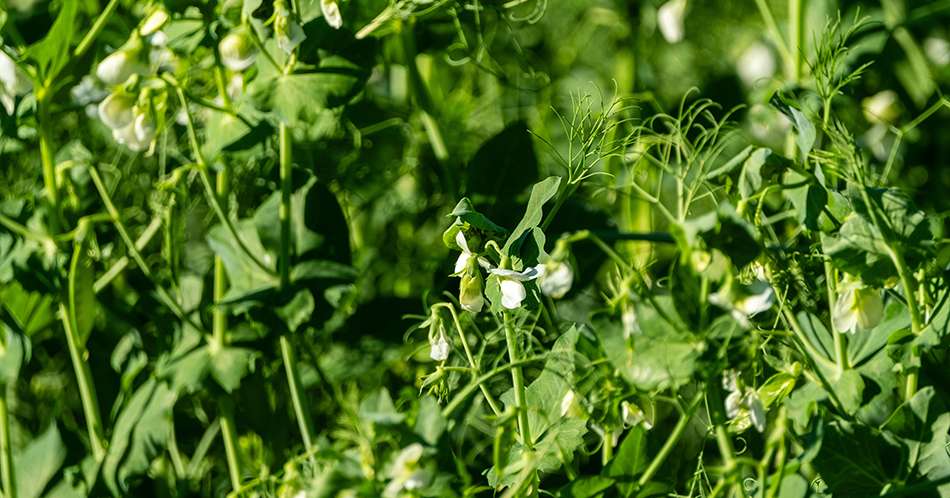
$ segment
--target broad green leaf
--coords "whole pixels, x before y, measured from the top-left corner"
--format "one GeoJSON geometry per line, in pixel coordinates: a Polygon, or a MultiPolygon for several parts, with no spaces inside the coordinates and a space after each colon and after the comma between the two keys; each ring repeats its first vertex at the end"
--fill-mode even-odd
{"type": "MultiPolygon", "coordinates": [[[[468,198],[464,197],[457,204],[449,216],[458,218],[462,221],[478,229],[491,234],[499,235],[507,233],[505,229],[493,222],[484,215],[476,210],[468,198]]],[[[454,247],[454,232],[452,236],[452,247],[454,247]]]]}
{"type": "Polygon", "coordinates": [[[543,215],[543,208],[544,204],[554,197],[557,193],[561,181],[560,177],[551,176],[537,183],[533,186],[525,212],[524,216],[512,232],[506,242],[503,248],[503,252],[510,255],[514,252],[516,253],[520,247],[522,236],[541,223],[543,215]]]}
{"type": "Polygon", "coordinates": [[[814,177],[810,178],[795,171],[790,170],[785,172],[784,183],[790,185],[800,185],[793,188],[787,188],[783,191],[793,205],[797,220],[809,230],[816,230],[820,228],[819,220],[828,202],[828,191],[814,177]]]}
{"type": "Polygon", "coordinates": [[[265,103],[264,108],[272,108],[281,122],[293,126],[306,126],[321,110],[346,104],[359,90],[362,83],[368,75],[365,69],[338,55],[330,55],[320,59],[320,66],[307,72],[287,74],[278,73],[268,64],[261,64],[262,70],[257,80],[250,85],[251,91],[265,103]]]}
{"type": "Polygon", "coordinates": [[[649,463],[649,458],[647,442],[647,430],[638,424],[630,429],[619,446],[616,455],[610,462],[605,470],[606,475],[621,481],[617,484],[622,496],[628,496],[636,486],[632,481],[644,471],[649,463]]]}
{"type": "Polygon", "coordinates": [[[5,385],[16,385],[21,367],[28,358],[29,351],[27,339],[20,334],[13,331],[14,330],[0,320],[0,331],[3,335],[3,341],[0,345],[0,384],[5,385]]]}
{"type": "Polygon", "coordinates": [[[871,330],[865,331],[848,336],[848,357],[851,364],[857,366],[882,350],[887,343],[889,338],[896,332],[910,327],[910,318],[905,305],[897,300],[891,300],[885,307],[883,320],[871,330]]]}
{"type": "Polygon", "coordinates": [[[860,424],[851,424],[841,421],[834,421],[826,426],[820,449],[813,461],[814,467],[828,487],[831,494],[836,497],[863,497],[876,496],[894,478],[900,463],[900,450],[889,443],[874,430],[860,424]]]}
{"type": "Polygon", "coordinates": [[[796,140],[802,158],[806,158],[812,149],[816,140],[816,129],[810,120],[803,112],[796,108],[790,106],[788,109],[792,116],[794,125],[797,133],[796,140]]]}
{"type": "Polygon", "coordinates": [[[501,199],[512,198],[523,192],[538,176],[537,158],[534,150],[532,138],[524,121],[517,121],[507,125],[503,130],[483,143],[469,162],[466,169],[467,183],[467,191],[474,194],[480,194],[501,199]]]}
{"type": "MultiPolygon", "coordinates": [[[[932,482],[950,477],[950,412],[939,413],[930,426],[930,433],[934,436],[928,441],[921,447],[918,461],[918,473],[927,480],[932,482]]],[[[937,488],[940,498],[950,498],[950,483],[946,482],[937,488]]]]}
{"type": "Polygon", "coordinates": [[[39,498],[51,480],[65,461],[67,451],[62,441],[56,423],[52,423],[45,431],[14,456],[14,467],[17,486],[17,498],[39,498]]]}
{"type": "Polygon", "coordinates": [[[796,316],[798,322],[803,332],[809,343],[813,346],[827,359],[834,361],[835,357],[833,339],[832,333],[828,331],[823,322],[816,316],[801,310],[796,316]]]}
{"type": "Polygon", "coordinates": [[[763,185],[763,177],[770,178],[776,173],[775,167],[770,166],[769,159],[774,155],[771,149],[763,148],[758,148],[747,155],[742,164],[742,168],[739,179],[739,191],[742,198],[747,199],[759,193],[763,185]]]}
{"type": "Polygon", "coordinates": [[[223,389],[230,393],[238,388],[243,378],[254,369],[254,361],[258,354],[257,352],[249,349],[236,347],[223,347],[210,350],[210,372],[212,376],[223,389]]]}
{"type": "Polygon", "coordinates": [[[584,476],[572,481],[560,489],[557,493],[556,498],[594,498],[602,495],[600,494],[607,490],[614,484],[614,480],[608,477],[593,475],[595,476],[584,476]]]}
{"type": "Polygon", "coordinates": [[[859,372],[852,369],[847,369],[839,373],[836,378],[831,379],[830,383],[845,412],[849,414],[856,413],[862,402],[865,384],[859,372]]]}
{"type": "MultiPolygon", "coordinates": [[[[274,287],[279,283],[275,274],[267,272],[260,268],[248,255],[243,252],[226,227],[222,225],[216,225],[209,230],[207,237],[210,246],[217,256],[221,257],[227,274],[230,285],[226,299],[231,300],[239,296],[274,287]]],[[[265,249],[261,243],[253,223],[249,220],[235,221],[235,227],[239,237],[253,254],[273,271],[276,269],[276,256],[265,249]]]]}
{"type": "Polygon", "coordinates": [[[79,0],[64,0],[61,2],[49,5],[60,5],[60,10],[53,24],[46,33],[43,39],[29,47],[26,53],[36,64],[41,78],[51,83],[55,83],[54,79],[71,57],[71,44],[75,31],[75,20],[78,12],[79,0]]]}
{"type": "Polygon", "coordinates": [[[277,314],[281,317],[286,325],[289,332],[296,332],[299,327],[309,319],[313,312],[315,305],[313,297],[309,290],[304,289],[297,292],[291,300],[285,305],[277,310],[277,314]]]}
{"type": "Polygon", "coordinates": [[[420,436],[427,444],[434,446],[437,444],[439,439],[448,426],[448,420],[446,420],[438,403],[434,397],[430,396],[426,396],[420,400],[418,413],[414,427],[414,432],[420,436]]]}
{"type": "Polygon", "coordinates": [[[828,398],[827,393],[819,385],[809,382],[794,390],[784,403],[788,411],[789,418],[793,423],[796,432],[800,433],[804,433],[808,432],[812,417],[817,414],[819,403],[828,398]]]}
{"type": "Polygon", "coordinates": [[[360,403],[358,415],[361,421],[374,424],[387,425],[399,424],[405,419],[405,415],[398,412],[394,405],[388,390],[384,388],[377,391],[366,398],[360,403]]]}
{"type": "Polygon", "coordinates": [[[177,399],[176,393],[165,383],[152,378],[139,387],[119,414],[114,426],[106,457],[102,466],[102,475],[107,486],[114,496],[127,496],[131,481],[144,475],[155,456],[162,452],[166,445],[172,429],[172,409],[177,399]]]}

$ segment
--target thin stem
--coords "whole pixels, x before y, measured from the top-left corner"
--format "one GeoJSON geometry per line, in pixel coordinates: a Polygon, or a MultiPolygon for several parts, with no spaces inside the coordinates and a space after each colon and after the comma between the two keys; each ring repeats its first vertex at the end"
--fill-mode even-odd
{"type": "Polygon", "coordinates": [[[803,41],[803,33],[804,11],[803,4],[805,0],[789,0],[788,8],[789,36],[789,50],[791,57],[790,63],[788,68],[789,76],[793,82],[800,82],[802,74],[804,52],[803,41]]]}
{"type": "Polygon", "coordinates": [[[312,439],[311,423],[308,409],[304,407],[305,400],[302,394],[293,348],[286,336],[280,336],[280,344],[282,357],[286,373],[293,406],[298,423],[305,449],[308,453],[312,451],[312,439]]]}
{"type": "MultiPolygon", "coordinates": [[[[836,355],[836,361],[839,371],[843,371],[849,368],[849,363],[847,345],[843,332],[835,330],[834,323],[834,318],[830,322],[834,343],[836,355]]],[[[830,261],[825,261],[824,267],[826,282],[827,299],[830,313],[833,317],[836,300],[836,285],[835,272],[830,261]]]]}
{"type": "Polygon", "coordinates": [[[650,482],[653,477],[659,470],[682,436],[690,420],[698,407],[703,395],[702,391],[698,391],[694,396],[669,435],[666,441],[637,482],[638,486],[641,488],[650,482]]]}
{"type": "MultiPolygon", "coordinates": [[[[99,278],[95,282],[93,286],[94,293],[98,294],[104,289],[128,266],[129,262],[128,256],[123,256],[118,260],[99,278]]],[[[135,241],[136,249],[140,251],[144,249],[158,231],[162,224],[162,215],[156,215],[150,223],[135,241]]]]}
{"type": "Polygon", "coordinates": [[[60,317],[63,323],[69,351],[75,374],[86,421],[88,435],[93,452],[94,459],[98,462],[105,457],[104,434],[96,390],[92,378],[91,370],[87,361],[88,355],[83,339],[79,337],[76,296],[76,280],[78,267],[83,251],[83,242],[81,238],[75,244],[68,277],[68,307],[61,303],[59,307],[60,317]]]}
{"type": "Polygon", "coordinates": [[[142,272],[152,283],[160,300],[167,307],[181,320],[200,331],[202,327],[189,317],[179,304],[157,281],[129,234],[105,186],[97,169],[94,165],[90,165],[88,171],[112,220],[114,225],[133,260],[142,272]]]}
{"type": "Polygon", "coordinates": [[[0,423],[0,479],[2,482],[4,496],[10,498],[17,498],[17,492],[12,451],[10,426],[6,392],[7,392],[7,385],[0,385],[0,423]]]}
{"type": "Polygon", "coordinates": [[[547,355],[535,355],[515,362],[505,364],[487,372],[474,380],[457,394],[446,406],[442,412],[444,417],[450,417],[459,406],[482,384],[495,376],[522,366],[547,360],[547,355]]]}
{"type": "Polygon", "coordinates": [[[98,17],[92,26],[74,50],[73,55],[78,58],[85,54],[105,26],[106,23],[115,10],[119,3],[119,0],[110,0],[98,17]]]}
{"type": "MultiPolygon", "coordinates": [[[[46,112],[40,112],[39,115],[41,120],[38,126],[40,156],[42,165],[42,172],[44,181],[46,196],[52,212],[49,220],[53,233],[59,230],[59,199],[57,182],[54,162],[51,147],[50,131],[47,125],[46,112]]],[[[45,109],[45,102],[41,100],[37,105],[42,109],[45,109]]]]}
{"type": "MultiPolygon", "coordinates": [[[[227,277],[224,264],[221,256],[215,256],[214,261],[214,278],[213,297],[215,305],[212,317],[213,348],[220,348],[226,346],[229,341],[227,330],[227,309],[220,304],[224,300],[228,287],[227,277]]],[[[239,489],[241,485],[241,475],[236,432],[231,400],[223,396],[219,403],[221,431],[225,449],[232,489],[239,489]]],[[[229,170],[225,168],[217,175],[216,202],[225,202],[230,192],[230,185],[229,170]]],[[[202,168],[202,174],[206,174],[202,168]]]]}
{"type": "MultiPolygon", "coordinates": [[[[479,365],[476,362],[472,354],[454,307],[447,303],[441,303],[435,306],[448,309],[453,319],[454,326],[458,332],[461,343],[466,357],[471,369],[473,376],[477,378],[481,373],[479,365]]],[[[502,412],[497,402],[484,384],[479,384],[482,393],[495,415],[500,416],[502,412]]]]}
{"type": "Polygon", "coordinates": [[[280,163],[279,167],[281,200],[279,208],[280,236],[280,246],[279,271],[281,288],[287,288],[290,283],[290,261],[291,243],[290,222],[292,178],[292,157],[290,132],[286,124],[282,123],[279,126],[279,157],[280,163]]]}
{"type": "MultiPolygon", "coordinates": [[[[528,448],[532,448],[533,442],[531,435],[526,400],[526,391],[523,376],[523,370],[519,365],[511,369],[511,373],[514,395],[515,407],[517,411],[518,417],[519,432],[522,440],[522,444],[528,448]]],[[[519,345],[515,333],[515,328],[511,322],[510,316],[508,312],[503,312],[503,319],[505,332],[505,336],[509,358],[509,362],[513,364],[518,362],[521,357],[519,345]]]]}

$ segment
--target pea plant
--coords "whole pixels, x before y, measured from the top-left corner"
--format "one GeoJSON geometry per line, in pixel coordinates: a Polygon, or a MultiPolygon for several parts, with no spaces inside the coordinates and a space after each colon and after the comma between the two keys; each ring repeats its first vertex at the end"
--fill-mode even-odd
{"type": "Polygon", "coordinates": [[[220,2],[9,2],[0,9],[0,487],[4,498],[89,496],[403,497],[950,497],[950,264],[942,192],[950,103],[941,90],[950,78],[947,2],[769,1],[548,2],[541,0],[232,0],[220,2]],[[722,64],[703,59],[736,58],[733,80],[721,81],[722,64]],[[735,58],[733,46],[751,40],[750,49],[735,58]]]}

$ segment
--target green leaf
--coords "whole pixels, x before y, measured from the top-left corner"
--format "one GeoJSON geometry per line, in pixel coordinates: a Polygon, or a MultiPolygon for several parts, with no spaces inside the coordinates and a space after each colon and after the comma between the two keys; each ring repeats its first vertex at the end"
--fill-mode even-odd
{"type": "Polygon", "coordinates": [[[831,382],[832,387],[845,412],[849,414],[854,414],[860,408],[865,386],[864,382],[859,372],[852,369],[848,369],[843,371],[835,378],[831,382]]]}
{"type": "Polygon", "coordinates": [[[507,240],[503,248],[504,253],[510,255],[519,250],[522,236],[541,223],[543,215],[542,209],[545,203],[551,199],[557,194],[560,183],[560,177],[551,176],[535,184],[532,189],[524,215],[507,240]]]}
{"type": "Polygon", "coordinates": [[[615,456],[610,462],[605,470],[606,475],[618,480],[618,487],[622,496],[628,496],[637,487],[633,480],[644,472],[649,463],[649,459],[647,443],[647,430],[638,424],[630,429],[618,448],[615,456]]]}
{"type": "Polygon", "coordinates": [[[833,336],[818,317],[805,311],[800,311],[796,316],[803,332],[809,343],[813,346],[828,360],[834,361],[835,357],[834,352],[833,336]]]}
{"type": "Polygon", "coordinates": [[[56,423],[52,423],[45,431],[14,456],[14,469],[16,473],[17,493],[17,498],[38,498],[42,495],[44,490],[60,468],[65,460],[67,451],[62,441],[56,423]]]}
{"type": "Polygon", "coordinates": [[[795,210],[797,220],[810,230],[820,230],[819,220],[828,202],[828,191],[813,177],[807,177],[795,171],[789,170],[784,174],[784,183],[794,185],[805,184],[792,188],[782,190],[791,202],[795,210]]]}
{"type": "Polygon", "coordinates": [[[313,312],[315,305],[313,297],[309,290],[303,289],[296,293],[291,301],[277,310],[277,314],[281,317],[286,325],[289,332],[296,332],[299,327],[309,319],[313,312]]]}
{"type": "Polygon", "coordinates": [[[614,480],[608,477],[593,475],[595,476],[585,476],[574,480],[570,483],[559,489],[557,493],[557,498],[595,498],[608,489],[613,485],[614,480]]]}
{"type": "Polygon", "coordinates": [[[75,30],[75,20],[78,10],[79,0],[64,0],[60,2],[61,8],[53,24],[44,38],[27,49],[26,54],[36,63],[40,77],[45,82],[55,83],[54,79],[66,63],[72,56],[70,47],[75,30]]]}
{"type": "MultiPolygon", "coordinates": [[[[934,437],[921,447],[918,462],[918,471],[921,476],[932,482],[950,477],[950,412],[939,413],[930,426],[930,432],[934,437]]],[[[950,483],[946,482],[936,488],[941,498],[950,498],[950,483]]]]}
{"type": "Polygon", "coordinates": [[[732,205],[725,201],[720,204],[715,212],[711,212],[686,220],[673,230],[673,234],[678,240],[683,250],[702,249],[717,249],[730,258],[736,266],[742,267],[753,261],[758,255],[760,251],[754,227],[740,216],[732,205]]]}
{"type": "MultiPolygon", "coordinates": [[[[244,253],[227,228],[222,225],[216,225],[208,231],[207,240],[212,250],[222,259],[230,285],[226,298],[233,301],[236,297],[275,287],[279,283],[276,276],[260,268],[248,255],[244,253]]],[[[275,255],[264,248],[259,238],[253,222],[249,220],[240,220],[235,223],[236,232],[243,242],[256,257],[267,264],[274,270],[273,266],[277,259],[275,255]]]]}
{"type": "Polygon", "coordinates": [[[467,165],[468,192],[475,193],[502,199],[515,197],[526,189],[538,176],[538,166],[533,143],[525,121],[516,121],[509,124],[500,132],[483,143],[467,165]]]}
{"type": "Polygon", "coordinates": [[[139,387],[119,414],[114,426],[112,436],[102,468],[102,475],[107,486],[114,496],[127,496],[131,481],[135,477],[142,476],[151,464],[153,458],[162,452],[166,445],[172,429],[172,409],[177,399],[177,394],[165,383],[152,378],[139,387]]]}
{"type": "Polygon", "coordinates": [[[791,114],[795,128],[797,132],[797,143],[803,162],[812,149],[816,140],[816,130],[814,126],[805,114],[798,109],[790,106],[788,109],[791,114]]]}
{"type": "Polygon", "coordinates": [[[753,152],[759,152],[753,145],[747,146],[725,163],[709,172],[705,176],[705,180],[709,181],[721,176],[731,173],[735,168],[745,163],[753,152]]]}
{"type": "Polygon", "coordinates": [[[254,369],[254,361],[258,354],[257,352],[249,349],[236,347],[224,347],[210,349],[210,372],[212,376],[225,391],[232,392],[238,388],[242,379],[254,369]]]}
{"type": "Polygon", "coordinates": [[[897,300],[891,300],[885,307],[883,320],[870,330],[848,336],[848,357],[852,365],[858,366],[883,349],[892,335],[896,332],[910,328],[910,318],[905,305],[897,300]]]}
{"type": "Polygon", "coordinates": [[[256,97],[264,101],[264,108],[272,108],[281,122],[293,126],[305,126],[315,118],[322,110],[346,104],[359,90],[368,73],[364,68],[338,55],[329,55],[320,59],[319,67],[307,72],[284,74],[278,72],[268,64],[261,64],[261,74],[249,87],[256,97]]]}
{"type": "Polygon", "coordinates": [[[827,424],[820,449],[813,461],[815,468],[829,488],[830,493],[836,497],[863,497],[876,496],[892,479],[899,466],[900,452],[898,448],[890,444],[874,430],[861,424],[851,424],[841,421],[835,421],[827,424]]]}
{"type": "MultiPolygon", "coordinates": [[[[501,235],[507,233],[507,230],[493,222],[484,215],[475,209],[471,202],[467,197],[463,197],[448,216],[459,218],[461,221],[467,223],[475,228],[490,234],[494,234],[501,235]]],[[[451,247],[455,248],[454,236],[453,232],[452,237],[451,247]]]]}
{"type": "Polygon", "coordinates": [[[360,420],[374,424],[389,425],[399,424],[405,419],[405,415],[398,412],[387,389],[382,388],[366,398],[360,403],[359,410],[359,416],[360,420]]]}
{"type": "Polygon", "coordinates": [[[443,415],[440,406],[434,397],[430,396],[425,396],[420,401],[418,414],[415,422],[414,431],[417,434],[429,445],[435,446],[442,435],[448,426],[448,422],[443,415]]]}
{"type": "Polygon", "coordinates": [[[771,149],[763,148],[758,148],[749,154],[742,164],[742,168],[739,179],[739,191],[742,198],[747,199],[759,193],[763,186],[763,178],[770,178],[775,175],[777,168],[776,162],[771,160],[775,155],[771,149]]]}
{"type": "Polygon", "coordinates": [[[27,339],[20,334],[13,331],[13,329],[0,321],[0,331],[3,335],[3,341],[0,345],[0,382],[3,385],[17,385],[17,381],[21,367],[28,358],[28,344],[27,339]]]}

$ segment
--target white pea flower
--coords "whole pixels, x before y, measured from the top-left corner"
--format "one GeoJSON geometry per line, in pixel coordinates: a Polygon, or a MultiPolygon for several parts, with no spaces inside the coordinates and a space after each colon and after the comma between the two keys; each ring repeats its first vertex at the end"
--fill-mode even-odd
{"type": "Polygon", "coordinates": [[[514,309],[518,308],[526,297],[526,291],[523,282],[532,280],[541,276],[544,272],[544,268],[541,264],[521,271],[494,268],[490,270],[490,273],[499,277],[499,283],[502,296],[502,305],[508,309],[514,309]]]}
{"type": "Polygon", "coordinates": [[[755,389],[739,385],[736,372],[731,370],[724,373],[723,382],[723,387],[729,392],[724,403],[727,417],[734,421],[738,430],[745,430],[750,424],[760,433],[764,432],[767,414],[764,405],[755,389]]]}
{"type": "Polygon", "coordinates": [[[481,274],[476,270],[464,273],[460,283],[460,293],[459,300],[463,309],[476,314],[482,310],[484,303],[484,297],[482,291],[483,287],[481,274]]]}
{"type": "Polygon", "coordinates": [[[657,11],[657,22],[661,33],[667,42],[674,43],[681,41],[684,37],[684,20],[687,4],[687,0],[670,0],[663,4],[657,11]]]}
{"type": "Polygon", "coordinates": [[[167,11],[163,7],[159,7],[150,14],[144,21],[139,28],[139,32],[143,37],[147,37],[156,33],[166,24],[170,17],[167,11]]]}
{"type": "Polygon", "coordinates": [[[274,24],[278,47],[289,55],[306,37],[306,36],[299,24],[292,18],[291,13],[282,0],[275,3],[275,22],[274,24]]]}
{"type": "Polygon", "coordinates": [[[323,16],[329,26],[335,29],[340,29],[343,22],[338,2],[335,0],[321,0],[321,8],[323,16]]]}
{"type": "Polygon", "coordinates": [[[747,48],[740,56],[737,62],[737,72],[740,78],[746,86],[753,87],[756,83],[771,78],[775,73],[777,64],[774,55],[768,46],[760,42],[756,42],[747,48]]]}
{"type": "Polygon", "coordinates": [[[900,107],[898,95],[893,90],[884,90],[864,99],[862,102],[863,113],[868,122],[875,124],[891,124],[896,121],[900,114],[900,107]]]}
{"type": "Polygon", "coordinates": [[[242,28],[231,32],[221,39],[218,46],[219,53],[224,66],[232,71],[238,72],[243,71],[253,64],[257,55],[257,50],[247,33],[242,28]]]}
{"type": "Polygon", "coordinates": [[[947,39],[938,37],[928,37],[924,42],[924,51],[929,59],[937,66],[945,66],[950,64],[950,43],[947,39]]]}
{"type": "Polygon", "coordinates": [[[392,465],[388,474],[390,480],[383,492],[383,498],[398,498],[403,490],[412,491],[424,487],[429,477],[427,472],[419,467],[419,462],[423,454],[424,448],[420,443],[413,443],[402,450],[397,456],[392,465]]]}
{"type": "Polygon", "coordinates": [[[569,292],[573,282],[573,271],[570,265],[564,261],[554,261],[552,260],[544,265],[544,271],[539,278],[539,286],[542,293],[555,299],[560,299],[569,292]]]}
{"type": "Polygon", "coordinates": [[[21,95],[28,93],[32,88],[32,83],[28,76],[4,50],[0,50],[0,101],[8,115],[13,115],[15,104],[15,97],[21,95]]]}
{"type": "Polygon", "coordinates": [[[105,84],[114,86],[124,84],[132,75],[144,72],[144,67],[140,60],[141,42],[135,34],[129,41],[126,45],[107,56],[99,63],[96,69],[96,75],[105,84]]]}
{"type": "Polygon", "coordinates": [[[733,318],[744,328],[751,328],[750,318],[771,308],[774,302],[774,293],[769,283],[763,280],[755,280],[753,283],[743,289],[737,291],[732,284],[728,284],[709,297],[709,302],[729,311],[733,318]]]}
{"type": "Polygon", "coordinates": [[[124,91],[120,90],[107,96],[98,106],[99,116],[105,125],[114,130],[121,129],[131,125],[135,117],[134,110],[135,101],[134,97],[124,91]]]}
{"type": "Polygon", "coordinates": [[[449,344],[444,335],[440,333],[434,341],[430,339],[430,357],[435,361],[444,361],[448,358],[449,352],[449,344]]]}
{"type": "Polygon", "coordinates": [[[473,257],[473,254],[469,248],[466,237],[460,229],[456,234],[455,239],[456,244],[461,248],[461,252],[455,263],[454,272],[456,274],[460,273],[465,269],[468,264],[469,259],[473,257]]]}
{"type": "Polygon", "coordinates": [[[848,282],[841,286],[832,314],[832,320],[833,328],[840,333],[854,333],[860,331],[868,330],[876,326],[883,317],[883,300],[879,290],[867,287],[859,282],[848,282]]]}
{"type": "Polygon", "coordinates": [[[634,335],[640,333],[641,331],[634,307],[628,304],[624,308],[621,315],[621,319],[623,330],[624,339],[628,339],[634,335]]]}
{"type": "Polygon", "coordinates": [[[637,405],[624,400],[621,404],[621,415],[625,427],[629,427],[641,425],[648,430],[653,428],[652,423],[646,416],[643,410],[637,405]]]}

